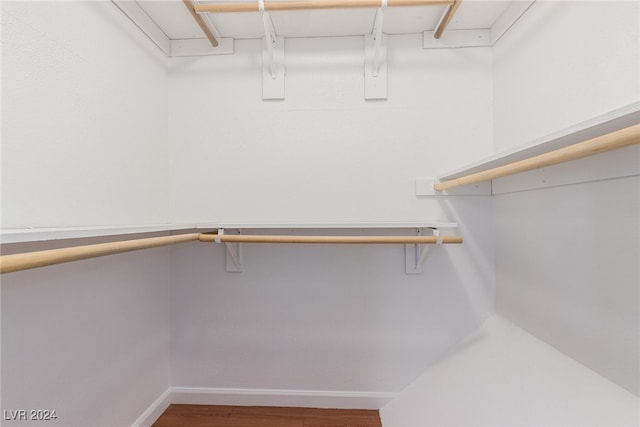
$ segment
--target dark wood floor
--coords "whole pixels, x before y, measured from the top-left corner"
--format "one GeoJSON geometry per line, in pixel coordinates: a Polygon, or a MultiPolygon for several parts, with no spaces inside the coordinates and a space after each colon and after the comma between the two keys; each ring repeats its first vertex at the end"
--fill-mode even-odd
{"type": "Polygon", "coordinates": [[[153,425],[153,427],[307,427],[382,427],[378,410],[347,410],[300,408],[266,407],[220,406],[194,405],[180,405],[172,404],[153,425]]]}

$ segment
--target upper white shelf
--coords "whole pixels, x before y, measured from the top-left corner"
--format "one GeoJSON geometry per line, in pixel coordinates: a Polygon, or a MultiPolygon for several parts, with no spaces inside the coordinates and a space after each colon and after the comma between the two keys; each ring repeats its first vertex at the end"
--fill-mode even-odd
{"type": "Polygon", "coordinates": [[[358,229],[389,229],[412,228],[457,228],[457,223],[441,221],[426,221],[420,222],[332,223],[295,223],[287,224],[251,223],[217,223],[181,224],[165,224],[122,226],[67,227],[7,229],[0,230],[0,244],[59,240],[63,239],[101,237],[145,233],[196,230],[213,230],[221,228],[230,229],[358,229]]]}
{"type": "Polygon", "coordinates": [[[445,181],[508,164],[572,145],[590,139],[594,138],[640,123],[640,101],[580,123],[555,133],[486,158],[437,176],[440,181],[445,181]]]}

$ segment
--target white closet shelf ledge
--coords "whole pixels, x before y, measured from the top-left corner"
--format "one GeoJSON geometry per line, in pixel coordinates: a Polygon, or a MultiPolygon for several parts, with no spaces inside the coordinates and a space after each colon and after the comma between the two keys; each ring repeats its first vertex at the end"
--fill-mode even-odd
{"type": "MultiPolygon", "coordinates": [[[[275,11],[302,10],[325,9],[366,8],[372,8],[381,7],[381,0],[306,0],[304,1],[270,1],[264,3],[264,11],[275,11]]],[[[257,1],[250,2],[222,2],[201,4],[197,4],[193,7],[196,13],[231,13],[258,12],[260,9],[257,1]]],[[[418,6],[447,5],[453,4],[455,0],[387,0],[387,6],[392,7],[418,6]]]]}
{"type": "Polygon", "coordinates": [[[323,223],[319,222],[315,223],[256,223],[223,223],[225,222],[198,223],[197,228],[200,229],[257,229],[402,229],[425,228],[458,228],[457,222],[439,221],[408,221],[406,222],[345,222],[323,223]]]}
{"type": "Polygon", "coordinates": [[[284,235],[229,235],[201,234],[198,241],[205,242],[228,243],[269,243],[292,244],[435,244],[439,245],[444,244],[463,244],[462,236],[357,236],[304,236],[292,235],[288,236],[284,235]]]}
{"type": "Polygon", "coordinates": [[[41,227],[27,228],[5,229],[0,230],[0,244],[46,241],[79,238],[85,238],[147,233],[191,230],[197,228],[196,224],[148,224],[146,225],[127,225],[105,226],[58,227],[41,227]]]}
{"type": "Polygon", "coordinates": [[[221,229],[241,229],[246,230],[259,229],[390,229],[431,228],[457,228],[457,223],[441,221],[427,221],[419,222],[410,222],[332,223],[292,223],[286,224],[264,223],[223,223],[215,222],[207,223],[133,225],[103,226],[62,227],[53,227],[4,229],[0,230],[0,244],[20,243],[61,240],[66,239],[117,236],[121,235],[198,230],[207,231],[221,229]]]}
{"type": "Polygon", "coordinates": [[[520,145],[516,147],[462,167],[437,176],[440,181],[447,181],[459,178],[463,176],[502,166],[566,147],[638,124],[640,120],[640,102],[636,102],[592,118],[588,120],[525,144],[520,145]]]}

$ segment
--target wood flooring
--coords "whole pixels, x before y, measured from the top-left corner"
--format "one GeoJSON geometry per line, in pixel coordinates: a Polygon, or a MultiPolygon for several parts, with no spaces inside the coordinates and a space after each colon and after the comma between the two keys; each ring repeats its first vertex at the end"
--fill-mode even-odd
{"type": "Polygon", "coordinates": [[[197,405],[184,405],[172,404],[153,425],[153,427],[307,427],[382,427],[378,410],[348,410],[301,408],[269,407],[219,406],[197,405]]]}

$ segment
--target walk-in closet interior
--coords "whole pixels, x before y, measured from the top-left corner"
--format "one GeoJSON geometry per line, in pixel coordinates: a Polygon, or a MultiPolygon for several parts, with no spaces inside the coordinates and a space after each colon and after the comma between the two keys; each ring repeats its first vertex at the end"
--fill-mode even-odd
{"type": "Polygon", "coordinates": [[[1,113],[0,402],[3,426],[150,426],[172,404],[378,409],[383,426],[638,426],[640,422],[640,1],[458,0],[184,0],[1,1],[1,113]]]}

